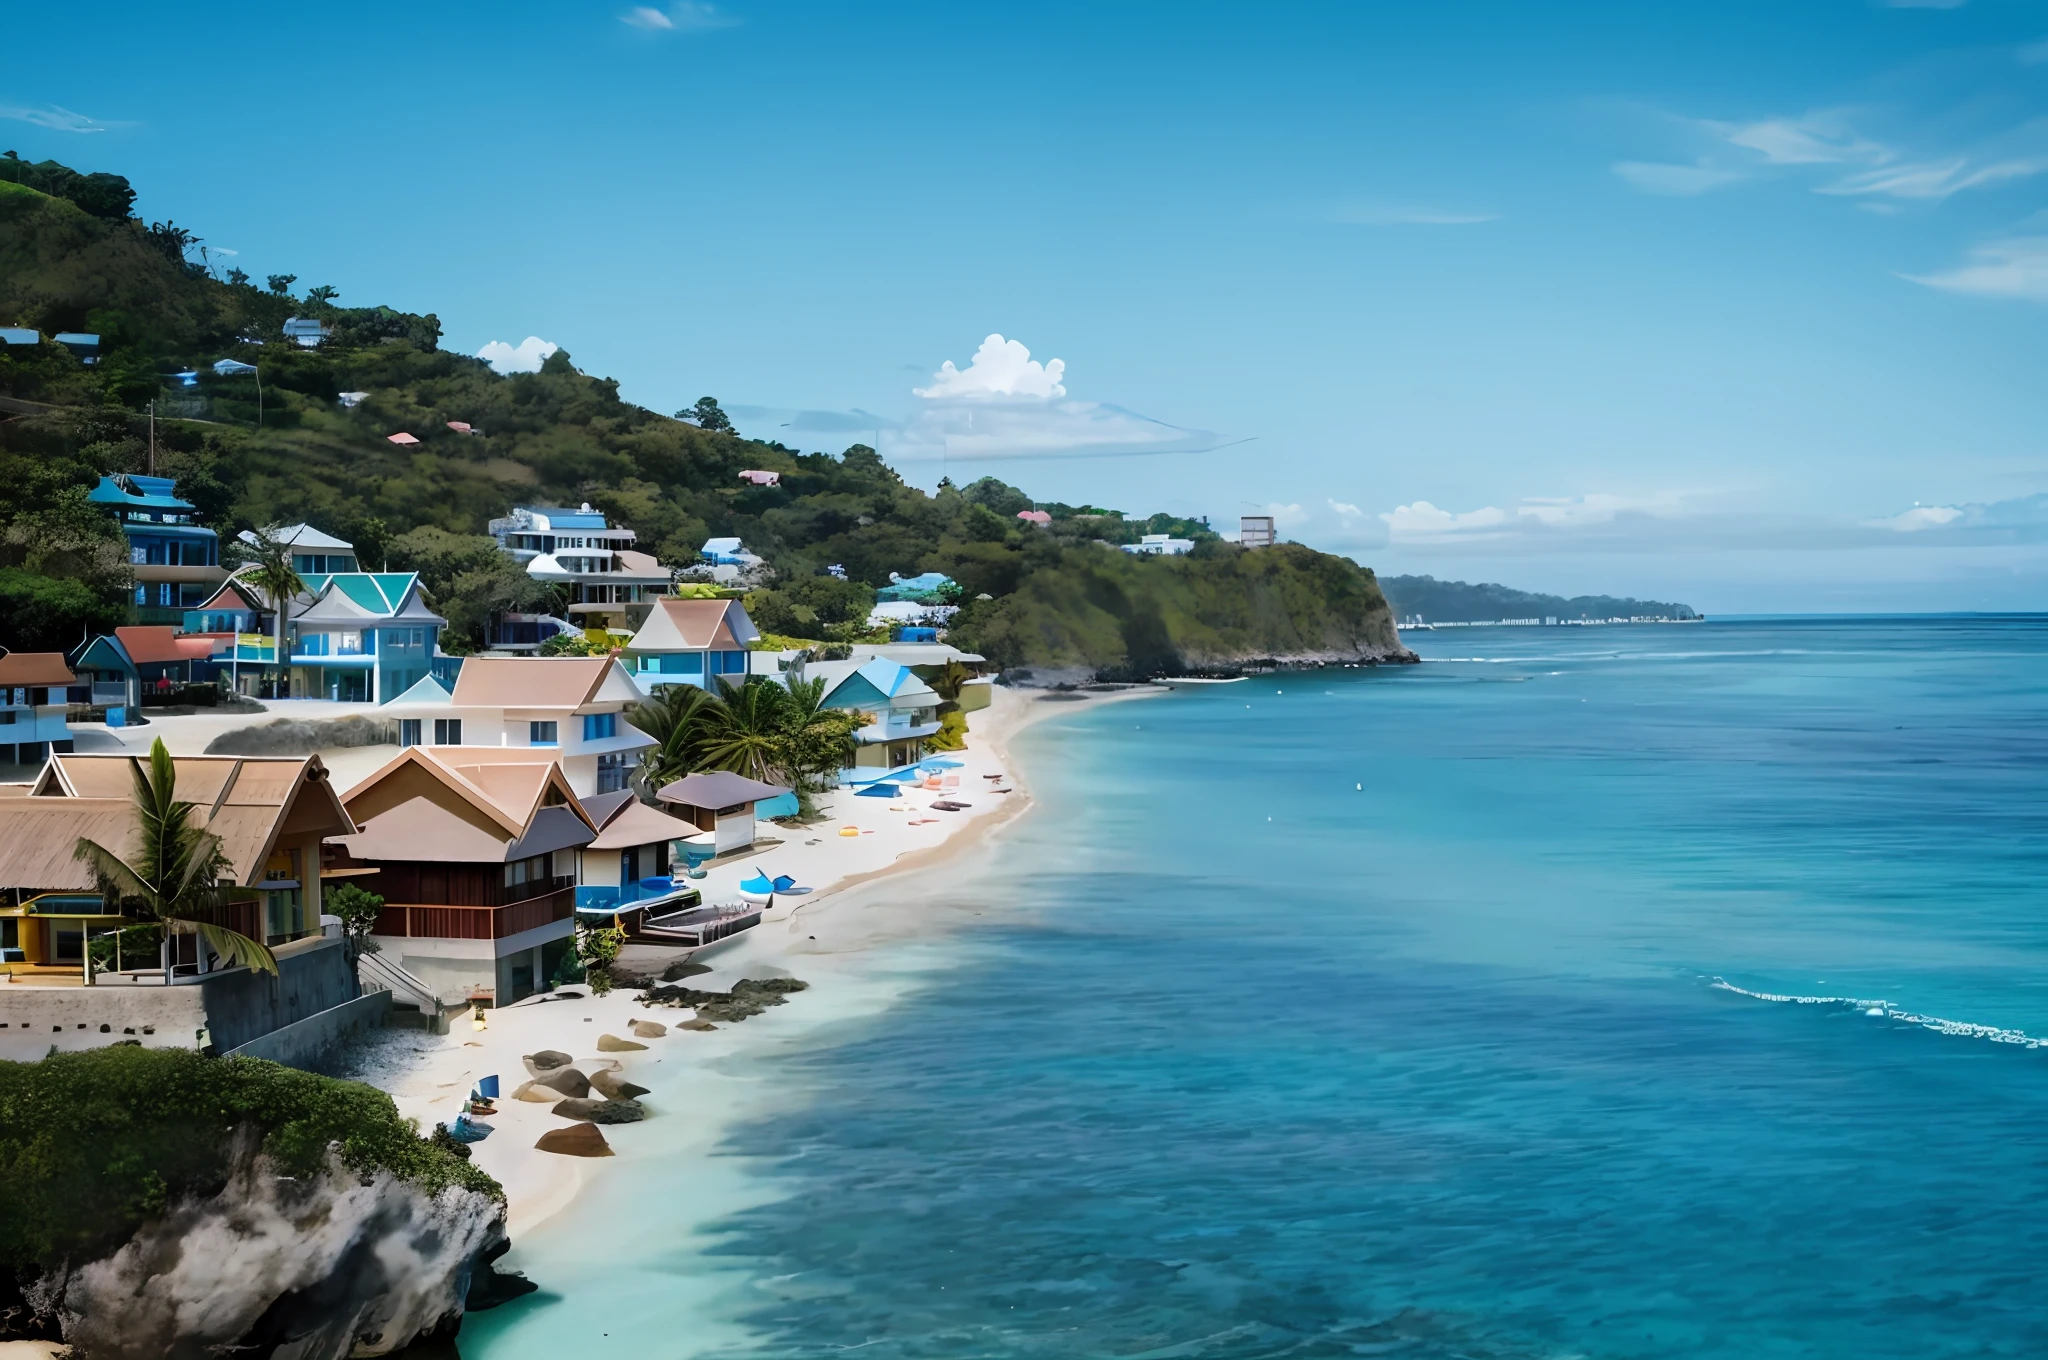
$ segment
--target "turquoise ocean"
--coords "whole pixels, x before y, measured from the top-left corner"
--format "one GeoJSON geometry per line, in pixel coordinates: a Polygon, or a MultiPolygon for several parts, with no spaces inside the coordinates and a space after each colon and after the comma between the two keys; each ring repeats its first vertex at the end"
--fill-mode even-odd
{"type": "Polygon", "coordinates": [[[745,1168],[744,1184],[685,1235],[694,1170],[615,1184],[545,1229],[552,1246],[518,1254],[548,1290],[465,1328],[468,1360],[591,1354],[925,1357],[1503,1357],[2040,1357],[2048,1352],[2048,618],[1722,620],[1687,626],[1461,629],[1410,636],[1422,666],[1287,674],[1061,715],[1018,740],[1039,806],[931,892],[979,906],[916,954],[889,1003],[750,1061],[745,1077],[783,1093],[774,1111],[733,1126],[711,1160],[745,1168]]]}

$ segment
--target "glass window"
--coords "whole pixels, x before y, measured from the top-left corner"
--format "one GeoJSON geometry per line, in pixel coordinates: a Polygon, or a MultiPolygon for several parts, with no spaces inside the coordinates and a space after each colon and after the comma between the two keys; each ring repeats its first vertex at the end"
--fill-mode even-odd
{"type": "Polygon", "coordinates": [[[533,746],[546,746],[550,747],[558,745],[557,726],[556,721],[531,721],[530,726],[529,744],[533,746]]]}
{"type": "Polygon", "coordinates": [[[434,719],[435,746],[458,746],[462,744],[462,719],[434,719]]]}
{"type": "Polygon", "coordinates": [[[599,755],[597,763],[597,792],[601,794],[623,790],[627,786],[628,756],[624,751],[599,755]]]}
{"type": "Polygon", "coordinates": [[[603,713],[583,715],[583,740],[590,741],[607,739],[615,736],[617,731],[617,713],[603,713]]]}
{"type": "Polygon", "coordinates": [[[399,743],[402,747],[413,747],[421,744],[421,732],[422,722],[418,719],[400,719],[398,723],[399,733],[399,743]]]}

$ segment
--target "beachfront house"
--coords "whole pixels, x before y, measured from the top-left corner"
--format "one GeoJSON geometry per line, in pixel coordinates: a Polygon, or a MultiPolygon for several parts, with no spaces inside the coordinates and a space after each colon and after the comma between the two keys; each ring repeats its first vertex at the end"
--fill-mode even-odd
{"type": "Polygon", "coordinates": [[[70,753],[74,737],[67,723],[68,705],[75,693],[82,702],[90,688],[81,685],[60,653],[0,652],[0,759],[17,764],[37,763],[53,753],[70,753]]]}
{"type": "Polygon", "coordinates": [[[80,684],[89,686],[90,704],[109,709],[109,722],[117,724],[127,716],[125,710],[140,707],[145,695],[170,696],[186,685],[206,680],[205,668],[216,643],[212,637],[188,635],[169,625],[128,625],[89,640],[73,653],[69,663],[80,684]]]}
{"type": "Polygon", "coordinates": [[[581,873],[576,899],[579,909],[606,908],[668,893],[672,885],[669,880],[676,841],[697,835],[701,828],[666,810],[642,803],[630,790],[622,790],[581,799],[597,830],[597,837],[583,850],[581,873]]]}
{"type": "MultiPolygon", "coordinates": [[[[609,525],[604,514],[586,502],[574,510],[552,507],[515,506],[509,515],[491,520],[487,528],[503,549],[524,566],[533,579],[558,586],[566,596],[569,623],[588,633],[627,632],[626,609],[666,593],[674,576],[650,554],[633,549],[637,537],[631,529],[609,525]]],[[[532,650],[559,629],[536,629],[495,629],[490,643],[494,650],[532,650]]],[[[546,616],[520,616],[511,622],[549,622],[546,616]]]]}
{"type": "Polygon", "coordinates": [[[626,721],[625,713],[645,697],[623,664],[613,657],[516,657],[478,656],[467,659],[451,689],[428,677],[384,706],[384,711],[398,720],[401,747],[430,747],[448,759],[556,760],[578,797],[620,791],[641,752],[655,741],[626,721]],[[463,748],[462,757],[438,748],[463,748]]]}
{"type": "Polygon", "coordinates": [[[597,832],[551,751],[519,751],[523,759],[479,760],[462,748],[438,749],[410,746],[350,791],[344,805],[361,830],[330,842],[327,872],[385,899],[371,938],[383,958],[418,977],[447,1002],[483,996],[503,1005],[547,988],[572,944],[579,854],[597,832]]]}
{"type": "MultiPolygon", "coordinates": [[[[51,756],[27,796],[0,798],[0,946],[15,984],[51,977],[76,981],[83,966],[83,936],[123,924],[118,903],[103,902],[89,866],[75,859],[72,850],[82,835],[125,855],[134,852],[138,835],[132,780],[137,758],[128,754],[60,754],[51,756]]],[[[252,900],[223,904],[215,922],[275,947],[319,936],[321,911],[320,846],[326,837],[355,831],[317,756],[268,758],[174,756],[177,797],[193,806],[195,824],[220,840],[234,885],[251,890],[252,900]]],[[[173,964],[195,975],[220,967],[195,935],[178,939],[173,964]]]]}
{"type": "Polygon", "coordinates": [[[757,808],[760,803],[787,798],[792,790],[725,771],[697,772],[658,789],[656,797],[675,809],[678,817],[700,832],[711,833],[716,854],[746,849],[755,843],[757,836],[757,808]]]}
{"type": "Polygon", "coordinates": [[[229,573],[221,566],[217,532],[201,523],[195,505],[176,496],[174,479],[130,474],[107,474],[87,495],[88,502],[108,508],[115,516],[125,538],[135,581],[131,603],[131,619],[140,624],[179,623],[185,610],[202,602],[229,573]]]}
{"type": "Polygon", "coordinates": [[[640,689],[649,694],[660,685],[689,684],[716,692],[716,681],[741,684],[750,669],[749,645],[761,636],[738,600],[665,597],[655,601],[623,650],[622,658],[640,689]]]}
{"type": "Polygon", "coordinates": [[[986,674],[987,664],[984,657],[935,640],[901,640],[883,644],[855,644],[850,649],[850,659],[857,665],[877,658],[907,667],[918,679],[929,683],[949,664],[958,664],[972,676],[961,688],[957,702],[963,714],[987,709],[992,702],[993,678],[986,674]]]}
{"type": "Polygon", "coordinates": [[[287,624],[291,692],[292,696],[377,704],[401,694],[429,675],[452,680],[463,661],[440,654],[438,641],[446,622],[425,604],[417,573],[350,573],[306,577],[310,602],[296,604],[287,624]]]}
{"type": "Polygon", "coordinates": [[[824,707],[867,713],[872,721],[855,732],[856,752],[853,767],[893,769],[914,763],[924,757],[924,742],[939,731],[938,695],[905,665],[877,657],[861,662],[812,662],[801,673],[803,679],[825,679],[824,707]]]}

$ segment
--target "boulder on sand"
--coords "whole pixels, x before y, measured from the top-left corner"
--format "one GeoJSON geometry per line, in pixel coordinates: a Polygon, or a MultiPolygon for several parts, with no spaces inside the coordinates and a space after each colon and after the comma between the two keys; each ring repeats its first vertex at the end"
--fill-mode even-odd
{"type": "Polygon", "coordinates": [[[591,1088],[589,1080],[581,1071],[573,1067],[565,1067],[539,1078],[533,1083],[536,1087],[551,1089],[563,1096],[574,1098],[587,1097],[591,1088]]]}
{"type": "Polygon", "coordinates": [[[698,1019],[693,1019],[679,1024],[678,1029],[699,1032],[718,1030],[719,1026],[706,1020],[698,1019]]]}
{"type": "Polygon", "coordinates": [[[630,1024],[630,1032],[637,1038],[652,1038],[664,1036],[667,1032],[667,1027],[663,1023],[637,1019],[630,1024]]]}
{"type": "Polygon", "coordinates": [[[645,1044],[623,1039],[608,1033],[600,1036],[596,1048],[601,1052],[641,1051],[647,1049],[645,1044]]]}
{"type": "Polygon", "coordinates": [[[520,1085],[514,1092],[514,1099],[538,1103],[552,1103],[562,1099],[562,1093],[550,1087],[542,1086],[539,1082],[530,1080],[520,1085]]]}
{"type": "Polygon", "coordinates": [[[588,1157],[607,1157],[615,1154],[596,1125],[590,1122],[579,1122],[563,1128],[552,1129],[542,1135],[535,1144],[537,1150],[571,1156],[588,1157]]]}
{"type": "Polygon", "coordinates": [[[647,1093],[649,1089],[626,1080],[616,1071],[602,1070],[591,1073],[590,1080],[591,1088],[607,1099],[628,1100],[647,1093]]]}
{"type": "Polygon", "coordinates": [[[574,1062],[571,1054],[555,1050],[542,1050],[533,1054],[523,1056],[522,1060],[530,1075],[537,1078],[545,1075],[552,1071],[569,1066],[574,1062]]]}
{"type": "Polygon", "coordinates": [[[551,1112],[560,1117],[597,1124],[620,1124],[642,1121],[646,1116],[645,1108],[636,1100],[625,1100],[566,1099],[557,1103],[551,1112]]]}

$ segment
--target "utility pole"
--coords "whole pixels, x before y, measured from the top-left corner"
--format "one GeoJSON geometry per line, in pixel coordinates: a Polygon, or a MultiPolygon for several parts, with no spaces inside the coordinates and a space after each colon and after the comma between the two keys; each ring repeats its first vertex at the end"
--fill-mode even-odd
{"type": "Polygon", "coordinates": [[[155,467],[155,402],[153,398],[148,404],[149,425],[148,429],[147,474],[154,477],[155,467]]]}

